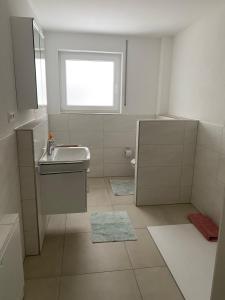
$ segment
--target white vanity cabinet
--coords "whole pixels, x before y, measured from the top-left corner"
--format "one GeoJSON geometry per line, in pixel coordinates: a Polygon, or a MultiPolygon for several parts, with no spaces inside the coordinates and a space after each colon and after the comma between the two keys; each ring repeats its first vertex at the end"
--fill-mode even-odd
{"type": "Polygon", "coordinates": [[[47,105],[46,82],[45,55],[44,36],[40,28],[36,23],[33,18],[15,17],[11,17],[11,26],[13,47],[15,79],[16,89],[17,105],[19,110],[32,109],[37,109],[38,107],[47,105]]]}
{"type": "Polygon", "coordinates": [[[41,196],[43,213],[48,214],[55,214],[76,213],[87,212],[87,194],[86,190],[87,182],[87,173],[84,169],[84,171],[76,172],[56,173],[41,175],[41,196]]]}

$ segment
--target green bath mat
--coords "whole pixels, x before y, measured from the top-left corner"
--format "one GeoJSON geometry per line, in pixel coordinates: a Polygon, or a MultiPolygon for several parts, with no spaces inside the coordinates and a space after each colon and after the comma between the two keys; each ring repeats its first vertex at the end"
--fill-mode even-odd
{"type": "Polygon", "coordinates": [[[117,212],[106,212],[98,213],[100,212],[92,213],[91,216],[92,238],[92,242],[94,243],[109,242],[137,240],[133,227],[126,211],[119,211],[117,212]]]}
{"type": "Polygon", "coordinates": [[[115,196],[119,196],[134,195],[135,189],[135,184],[134,179],[110,179],[110,182],[113,193],[115,196]]]}

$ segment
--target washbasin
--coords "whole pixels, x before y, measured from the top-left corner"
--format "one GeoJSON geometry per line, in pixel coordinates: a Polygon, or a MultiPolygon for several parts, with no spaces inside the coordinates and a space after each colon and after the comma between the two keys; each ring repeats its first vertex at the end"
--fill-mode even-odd
{"type": "Polygon", "coordinates": [[[39,166],[40,174],[63,173],[76,172],[84,170],[86,170],[89,168],[90,160],[90,152],[88,148],[86,147],[74,147],[70,146],[72,147],[55,147],[55,148],[51,155],[48,155],[46,151],[39,161],[39,166]]]}

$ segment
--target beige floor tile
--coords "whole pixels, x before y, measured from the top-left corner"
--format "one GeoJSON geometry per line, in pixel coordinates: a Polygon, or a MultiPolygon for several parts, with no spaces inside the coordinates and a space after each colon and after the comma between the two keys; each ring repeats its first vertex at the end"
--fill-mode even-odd
{"type": "Polygon", "coordinates": [[[104,188],[106,187],[105,180],[104,178],[88,178],[88,181],[87,181],[89,189],[94,188],[104,188]]]}
{"type": "Polygon", "coordinates": [[[131,266],[128,255],[126,251],[124,243],[117,242],[111,243],[99,243],[93,244],[91,240],[91,234],[87,233],[80,233],[76,234],[67,234],[65,239],[65,243],[63,259],[63,275],[70,275],[100,272],[118,270],[123,270],[131,268],[131,266]]]}
{"type": "Polygon", "coordinates": [[[125,242],[128,253],[132,264],[133,268],[139,268],[152,267],[163,266],[165,265],[164,261],[153,240],[147,230],[148,229],[136,229],[137,241],[129,241],[125,242]]]}
{"type": "Polygon", "coordinates": [[[98,187],[90,187],[90,189],[87,195],[87,203],[88,207],[93,206],[111,205],[110,197],[109,196],[107,192],[106,188],[98,187]]]}
{"type": "Polygon", "coordinates": [[[197,212],[197,211],[192,204],[177,204],[175,205],[165,205],[161,207],[162,211],[164,211],[170,224],[184,224],[189,223],[189,220],[187,219],[187,215],[191,213],[197,212]]]}
{"type": "Polygon", "coordinates": [[[46,231],[46,235],[64,235],[65,231],[66,221],[66,215],[64,214],[58,214],[56,215],[51,215],[50,214],[47,229],[46,231]]]}
{"type": "Polygon", "coordinates": [[[90,274],[71,277],[63,277],[61,281],[61,288],[59,300],[73,300],[77,299],[92,300],[141,300],[140,293],[134,276],[133,271],[119,271],[115,272],[109,272],[94,274],[90,274]]]}
{"type": "Polygon", "coordinates": [[[128,214],[135,229],[136,228],[146,228],[146,226],[163,225],[169,224],[169,222],[166,217],[165,212],[158,206],[151,206],[137,207],[134,205],[113,205],[114,210],[119,211],[127,211],[128,214]]]}
{"type": "Polygon", "coordinates": [[[88,212],[86,213],[81,213],[69,214],[67,215],[66,228],[66,233],[76,233],[81,232],[79,233],[86,232],[91,232],[90,217],[91,213],[94,212],[98,212],[113,211],[113,209],[111,205],[110,206],[106,205],[108,206],[92,206],[88,208],[88,212]]]}
{"type": "Polygon", "coordinates": [[[49,236],[45,238],[43,246],[42,251],[40,256],[30,256],[26,257],[24,264],[25,278],[30,279],[30,278],[53,277],[57,276],[61,274],[61,268],[63,251],[63,247],[64,237],[62,236],[49,236]]]}
{"type": "Polygon", "coordinates": [[[144,300],[184,300],[184,299],[179,290],[172,276],[166,267],[161,267],[159,268],[153,268],[141,269],[135,270],[135,273],[137,280],[143,299],[144,300]]]}
{"type": "Polygon", "coordinates": [[[56,300],[58,299],[59,291],[59,279],[57,278],[47,278],[45,279],[37,279],[27,280],[25,283],[25,295],[24,300],[56,300]]]}
{"type": "Polygon", "coordinates": [[[71,233],[86,232],[90,232],[91,230],[89,213],[78,213],[74,214],[69,214],[67,215],[66,228],[66,234],[71,233]]]}

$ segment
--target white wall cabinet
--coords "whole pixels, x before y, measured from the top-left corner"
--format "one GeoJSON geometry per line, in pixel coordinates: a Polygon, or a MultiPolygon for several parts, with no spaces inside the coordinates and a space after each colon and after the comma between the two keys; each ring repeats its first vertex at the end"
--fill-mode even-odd
{"type": "Polygon", "coordinates": [[[46,80],[45,59],[45,51],[44,36],[39,26],[38,26],[33,18],[16,17],[12,17],[11,20],[12,37],[13,45],[14,63],[15,79],[16,89],[17,105],[19,110],[32,109],[36,109],[41,106],[47,106],[46,80]]]}

